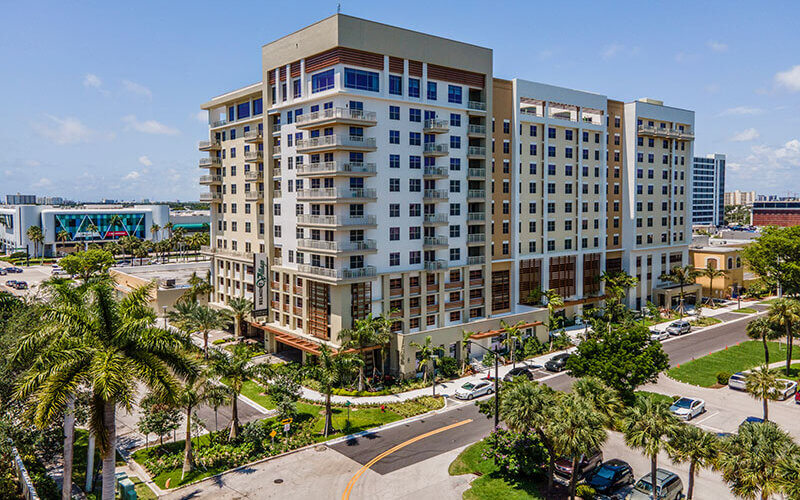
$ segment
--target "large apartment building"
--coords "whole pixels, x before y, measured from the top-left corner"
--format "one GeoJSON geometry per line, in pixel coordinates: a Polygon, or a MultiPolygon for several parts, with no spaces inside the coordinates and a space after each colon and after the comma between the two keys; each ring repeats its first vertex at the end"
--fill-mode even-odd
{"type": "Polygon", "coordinates": [[[692,202],[692,223],[696,226],[721,226],[724,222],[724,187],[726,155],[717,153],[707,155],[703,157],[694,157],[692,172],[693,183],[692,202]]]}
{"type": "Polygon", "coordinates": [[[472,339],[487,347],[497,339],[501,321],[524,324],[527,331],[546,340],[546,312],[535,292],[552,288],[567,300],[566,316],[579,315],[602,300],[601,272],[608,268],[642,276],[643,284],[630,298],[632,306],[654,298],[661,283],[650,274],[688,259],[690,177],[693,113],[663,106],[655,101],[624,103],[600,95],[531,82],[493,78],[492,50],[343,15],[335,15],[262,47],[263,81],[215,98],[201,107],[209,112],[210,137],[199,148],[211,154],[199,163],[210,172],[200,180],[211,188],[202,198],[212,203],[211,245],[214,303],[222,306],[235,295],[254,299],[256,312],[251,327],[262,331],[270,349],[316,354],[319,344],[341,347],[343,332],[358,318],[391,312],[396,320],[389,362],[395,373],[414,374],[416,362],[410,342],[424,343],[427,336],[448,355],[459,357],[464,331],[476,332],[472,339]]]}

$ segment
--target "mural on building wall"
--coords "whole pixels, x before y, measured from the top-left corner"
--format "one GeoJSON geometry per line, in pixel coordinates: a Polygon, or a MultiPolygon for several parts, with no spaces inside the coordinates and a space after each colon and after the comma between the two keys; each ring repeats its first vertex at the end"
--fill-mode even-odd
{"type": "Polygon", "coordinates": [[[120,214],[110,213],[79,213],[74,214],[55,214],[56,227],[55,234],[65,230],[69,233],[71,241],[95,240],[112,240],[127,236],[134,236],[144,240],[147,233],[144,213],[124,213],[120,214]]]}

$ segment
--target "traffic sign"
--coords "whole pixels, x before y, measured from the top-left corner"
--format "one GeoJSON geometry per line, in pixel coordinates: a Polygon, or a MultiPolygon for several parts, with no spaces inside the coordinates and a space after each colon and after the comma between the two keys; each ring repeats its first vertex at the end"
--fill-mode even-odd
{"type": "Polygon", "coordinates": [[[288,423],[284,424],[283,431],[284,433],[288,433],[290,429],[290,425],[291,424],[288,423]]]}
{"type": "Polygon", "coordinates": [[[270,435],[271,438],[274,438],[277,434],[278,433],[274,430],[272,430],[269,435],[270,435]]]}
{"type": "Polygon", "coordinates": [[[281,421],[282,424],[289,424],[293,422],[293,420],[292,418],[288,418],[281,421]]]}

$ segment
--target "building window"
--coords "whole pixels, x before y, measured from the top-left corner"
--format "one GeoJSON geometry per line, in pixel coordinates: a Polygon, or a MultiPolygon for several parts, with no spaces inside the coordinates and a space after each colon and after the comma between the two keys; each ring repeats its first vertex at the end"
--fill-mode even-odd
{"type": "Polygon", "coordinates": [[[400,134],[399,130],[390,130],[389,133],[389,143],[392,144],[399,144],[400,142],[400,134]]]}
{"type": "Polygon", "coordinates": [[[389,93],[392,95],[402,95],[402,77],[395,75],[389,75],[389,93]]]}
{"type": "Polygon", "coordinates": [[[419,98],[420,96],[420,80],[415,78],[409,78],[408,89],[408,97],[419,98]]]}
{"type": "Polygon", "coordinates": [[[451,103],[462,104],[462,87],[458,86],[450,85],[448,87],[448,102],[451,103]]]}
{"type": "Polygon", "coordinates": [[[379,73],[349,68],[345,68],[345,87],[358,90],[364,90],[374,92],[379,92],[380,88],[379,81],[379,73]]]}
{"type": "Polygon", "coordinates": [[[430,80],[427,84],[427,99],[430,100],[437,100],[437,83],[435,82],[430,82],[430,80]]]}
{"type": "Polygon", "coordinates": [[[399,106],[391,106],[390,104],[389,109],[389,119],[392,120],[399,120],[400,118],[400,110],[399,106]]]}
{"type": "Polygon", "coordinates": [[[459,136],[450,136],[450,148],[453,149],[460,149],[461,147],[461,137],[459,136]]]}
{"type": "Polygon", "coordinates": [[[409,168],[412,169],[420,169],[421,167],[421,157],[419,156],[418,156],[413,155],[409,156],[409,168]]]}
{"type": "Polygon", "coordinates": [[[389,266],[399,266],[400,264],[400,253],[398,252],[391,252],[389,256],[389,266]]]}
{"type": "Polygon", "coordinates": [[[334,88],[334,72],[333,68],[325,71],[312,75],[312,93],[314,93],[334,88]]]}
{"type": "Polygon", "coordinates": [[[389,167],[392,168],[400,168],[400,157],[401,156],[392,154],[393,155],[389,155],[389,167]]]}
{"type": "Polygon", "coordinates": [[[416,108],[410,108],[409,111],[409,121],[412,122],[421,122],[421,110],[416,108]]]}
{"type": "Polygon", "coordinates": [[[393,227],[389,228],[389,240],[392,241],[399,241],[400,237],[400,228],[398,227],[393,227]]]}
{"type": "Polygon", "coordinates": [[[457,113],[451,113],[450,116],[450,126],[455,127],[460,127],[461,125],[461,115],[457,113]]]}
{"type": "Polygon", "coordinates": [[[456,261],[460,260],[460,249],[458,248],[450,248],[449,253],[450,262],[451,261],[456,261]]]}

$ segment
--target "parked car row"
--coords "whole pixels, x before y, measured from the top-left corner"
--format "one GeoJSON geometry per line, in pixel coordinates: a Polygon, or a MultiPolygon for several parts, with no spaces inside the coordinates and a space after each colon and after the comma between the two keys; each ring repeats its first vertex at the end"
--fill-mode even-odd
{"type": "MultiPolygon", "coordinates": [[[[778,379],[779,386],[777,390],[777,395],[776,399],[781,401],[786,400],[795,395],[795,401],[800,403],[800,399],[798,399],[797,382],[786,379],[778,379]]],[[[746,391],[746,384],[747,372],[738,372],[732,375],[731,375],[728,381],[728,388],[735,390],[746,391]]]]}
{"type": "Polygon", "coordinates": [[[10,267],[0,268],[0,275],[14,274],[18,274],[23,273],[23,269],[16,267],[11,266],[13,267],[10,267]]]}
{"type": "Polygon", "coordinates": [[[19,290],[24,290],[28,289],[28,285],[27,282],[23,281],[11,280],[6,280],[5,285],[11,288],[19,290]]]}

